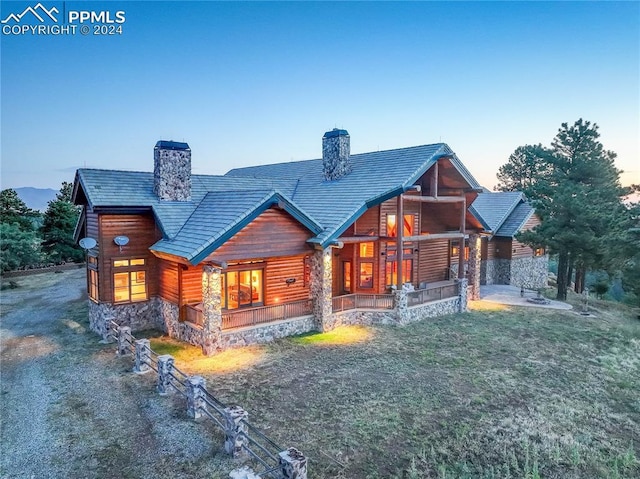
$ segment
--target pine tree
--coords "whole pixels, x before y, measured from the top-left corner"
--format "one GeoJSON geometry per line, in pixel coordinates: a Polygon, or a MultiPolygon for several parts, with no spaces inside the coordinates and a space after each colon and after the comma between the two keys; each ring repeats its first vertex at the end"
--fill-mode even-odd
{"type": "Polygon", "coordinates": [[[82,249],[75,243],[73,235],[76,223],[79,216],[79,208],[71,202],[72,183],[64,182],[55,200],[49,201],[47,211],[45,212],[43,225],[41,230],[43,238],[42,245],[44,251],[48,256],[51,261],[58,262],[69,261],[80,262],[85,258],[82,249]]]}
{"type": "Polygon", "coordinates": [[[629,215],[621,200],[626,191],[619,183],[620,172],[614,165],[615,153],[605,150],[599,140],[598,125],[580,119],[571,126],[563,122],[549,150],[545,150],[538,156],[542,169],[529,191],[543,222],[531,232],[524,233],[520,238],[529,244],[547,246],[552,254],[558,254],[558,283],[557,298],[564,301],[569,280],[570,268],[576,268],[576,275],[583,288],[585,274],[588,269],[611,269],[620,259],[620,250],[616,245],[625,237],[629,224],[629,215]]]}

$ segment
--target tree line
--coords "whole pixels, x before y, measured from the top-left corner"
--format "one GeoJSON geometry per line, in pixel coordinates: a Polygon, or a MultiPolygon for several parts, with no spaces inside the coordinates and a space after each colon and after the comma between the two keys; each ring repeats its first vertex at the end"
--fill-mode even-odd
{"type": "Polygon", "coordinates": [[[30,208],[20,199],[15,190],[7,189],[0,191],[0,241],[1,247],[0,268],[2,272],[24,268],[66,262],[83,262],[85,252],[74,242],[73,233],[81,210],[71,202],[73,183],[64,182],[55,199],[48,202],[48,207],[44,214],[30,208]]]}
{"type": "Polygon", "coordinates": [[[600,141],[597,124],[580,119],[572,125],[564,122],[548,148],[541,144],[520,146],[510,156],[507,163],[500,167],[497,177],[499,181],[497,189],[503,191],[522,191],[534,205],[543,222],[539,226],[518,236],[519,240],[533,247],[544,247],[558,259],[557,299],[566,300],[567,290],[573,279],[575,292],[584,292],[586,273],[592,271],[602,271],[622,279],[623,286],[635,302],[640,301],[640,204],[625,203],[625,198],[634,191],[640,191],[640,186],[622,187],[620,181],[621,171],[614,166],[615,153],[605,149],[600,141]]]}

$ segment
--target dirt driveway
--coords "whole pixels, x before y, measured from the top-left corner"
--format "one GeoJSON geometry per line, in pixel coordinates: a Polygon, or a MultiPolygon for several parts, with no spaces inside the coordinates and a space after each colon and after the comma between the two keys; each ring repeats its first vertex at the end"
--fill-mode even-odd
{"type": "Polygon", "coordinates": [[[98,336],[88,331],[84,269],[56,273],[49,273],[14,279],[21,287],[2,291],[0,299],[0,420],[0,478],[187,478],[224,478],[235,466],[219,451],[222,440],[213,429],[187,418],[184,403],[177,397],[161,397],[156,394],[152,375],[138,376],[132,373],[130,358],[116,358],[114,346],[101,344],[98,336]]]}

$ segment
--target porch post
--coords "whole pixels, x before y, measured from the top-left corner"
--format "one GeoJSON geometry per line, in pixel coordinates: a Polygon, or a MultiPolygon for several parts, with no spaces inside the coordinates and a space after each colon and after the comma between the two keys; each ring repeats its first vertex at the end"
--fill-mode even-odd
{"type": "Polygon", "coordinates": [[[203,265],[202,284],[203,314],[203,327],[202,348],[204,355],[211,355],[221,348],[221,334],[222,326],[221,303],[221,269],[212,265],[203,265]]]}
{"type": "Polygon", "coordinates": [[[464,277],[465,248],[465,241],[464,237],[466,232],[466,200],[461,203],[460,231],[463,235],[460,241],[458,269],[458,278],[460,279],[464,277]]]}
{"type": "Polygon", "coordinates": [[[321,250],[316,250],[312,258],[312,266],[310,291],[313,304],[313,313],[319,331],[324,332],[334,329],[332,305],[332,247],[321,250]]]}
{"type": "Polygon", "coordinates": [[[402,196],[402,192],[397,198],[396,225],[396,252],[397,278],[397,289],[398,291],[402,290],[403,280],[403,242],[402,235],[403,237],[404,220],[402,196]]]}
{"type": "Polygon", "coordinates": [[[469,239],[469,277],[468,277],[470,289],[470,300],[480,300],[480,288],[481,254],[481,237],[477,234],[470,234],[469,239]]]}

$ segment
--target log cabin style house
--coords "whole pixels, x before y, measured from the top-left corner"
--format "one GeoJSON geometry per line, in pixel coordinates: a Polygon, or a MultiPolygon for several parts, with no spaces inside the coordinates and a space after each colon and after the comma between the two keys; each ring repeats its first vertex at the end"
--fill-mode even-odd
{"type": "Polygon", "coordinates": [[[492,192],[484,191],[479,194],[469,210],[484,223],[485,229],[481,239],[481,255],[480,284],[506,284],[529,289],[537,289],[546,287],[548,275],[548,256],[543,248],[533,248],[518,241],[516,234],[535,228],[541,221],[534,208],[521,192],[492,192]]]}
{"type": "Polygon", "coordinates": [[[191,150],[186,143],[159,140],[154,149],[154,173],[89,169],[77,170],[72,199],[83,208],[76,230],[76,239],[91,237],[97,244],[87,251],[87,278],[91,329],[106,336],[112,322],[137,330],[157,327],[173,337],[201,346],[206,353],[315,330],[328,331],[341,324],[393,323],[466,310],[467,294],[477,298],[480,281],[480,236],[487,227],[469,208],[482,189],[446,143],[351,155],[349,133],[334,128],[322,137],[322,159],[233,169],[223,176],[191,175],[191,150]],[[469,247],[454,249],[466,240],[469,247]]]}

